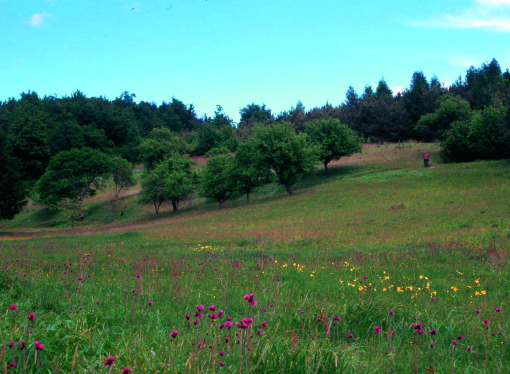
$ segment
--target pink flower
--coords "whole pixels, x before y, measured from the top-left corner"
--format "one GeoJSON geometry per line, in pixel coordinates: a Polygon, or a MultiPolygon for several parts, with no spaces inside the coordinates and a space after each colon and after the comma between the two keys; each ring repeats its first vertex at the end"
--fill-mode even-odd
{"type": "Polygon", "coordinates": [[[142,276],[140,274],[136,274],[136,277],[139,278],[142,276]]]}
{"type": "Polygon", "coordinates": [[[479,308],[478,310],[477,308],[475,311],[476,314],[479,314],[480,312],[479,308]]]}
{"type": "Polygon", "coordinates": [[[171,333],[170,332],[170,336],[173,338],[176,338],[178,336],[179,332],[175,330],[171,333]]]}
{"type": "Polygon", "coordinates": [[[110,366],[114,363],[115,357],[111,356],[107,359],[107,360],[103,362],[103,364],[106,368],[106,366],[110,366]]]}
{"type": "Polygon", "coordinates": [[[452,345],[455,346],[457,345],[457,340],[452,340],[452,345]]]}
{"type": "Polygon", "coordinates": [[[34,321],[35,319],[35,312],[34,314],[33,312],[29,314],[27,318],[28,318],[28,320],[34,321]]]}
{"type": "Polygon", "coordinates": [[[501,308],[496,308],[495,311],[497,312],[499,312],[503,309],[501,308]]]}
{"type": "Polygon", "coordinates": [[[198,311],[200,311],[204,310],[204,306],[203,305],[199,305],[197,308],[198,311]]]}
{"type": "Polygon", "coordinates": [[[36,344],[36,349],[40,351],[42,351],[44,349],[44,345],[43,344],[39,344],[39,341],[38,343],[37,341],[38,344],[36,344]]]}
{"type": "Polygon", "coordinates": [[[472,352],[471,348],[468,346],[466,350],[468,352],[472,352]]]}
{"type": "Polygon", "coordinates": [[[394,311],[392,310],[390,310],[389,313],[389,315],[394,315],[394,311]]]}
{"type": "Polygon", "coordinates": [[[222,356],[226,353],[224,351],[220,351],[220,356],[222,356]]]}
{"type": "Polygon", "coordinates": [[[253,306],[256,306],[258,301],[254,300],[254,294],[246,294],[244,297],[244,299],[248,302],[253,306]]]}
{"type": "Polygon", "coordinates": [[[487,326],[489,324],[489,320],[488,319],[484,319],[483,321],[487,326]]]}
{"type": "Polygon", "coordinates": [[[148,303],[149,307],[153,305],[153,301],[149,301],[148,303]]]}
{"type": "Polygon", "coordinates": [[[433,298],[431,298],[431,302],[434,302],[436,300],[433,296],[433,298]]]}
{"type": "Polygon", "coordinates": [[[225,364],[223,361],[219,361],[219,365],[222,367],[226,365],[225,364]]]}
{"type": "Polygon", "coordinates": [[[100,301],[97,301],[96,304],[99,305],[100,305],[100,301]]]}
{"type": "Polygon", "coordinates": [[[11,309],[9,310],[15,311],[17,309],[17,305],[13,304],[11,304],[9,308],[11,309]]]}
{"type": "Polygon", "coordinates": [[[375,326],[374,331],[377,333],[381,333],[381,329],[380,326],[375,326]]]}
{"type": "Polygon", "coordinates": [[[210,311],[215,311],[216,309],[216,307],[214,305],[210,305],[209,308],[210,311]]]}
{"type": "Polygon", "coordinates": [[[122,370],[122,374],[127,374],[131,373],[131,369],[127,367],[122,370]]]}

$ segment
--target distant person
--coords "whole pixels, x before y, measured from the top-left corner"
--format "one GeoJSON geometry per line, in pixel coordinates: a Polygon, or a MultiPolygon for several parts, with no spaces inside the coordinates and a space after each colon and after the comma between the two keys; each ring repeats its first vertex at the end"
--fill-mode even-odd
{"type": "Polygon", "coordinates": [[[430,164],[430,157],[428,153],[426,153],[423,155],[424,165],[426,167],[428,167],[430,164]]]}

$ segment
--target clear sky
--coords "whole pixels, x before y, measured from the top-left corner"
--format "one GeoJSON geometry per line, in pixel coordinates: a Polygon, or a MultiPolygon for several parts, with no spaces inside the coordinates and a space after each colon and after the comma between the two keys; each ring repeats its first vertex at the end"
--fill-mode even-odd
{"type": "Polygon", "coordinates": [[[382,1],[352,0],[110,0],[0,0],[0,100],[16,97],[23,91],[33,90],[42,95],[69,95],[78,89],[89,97],[102,95],[112,100],[125,90],[136,94],[137,101],[170,101],[173,96],[187,104],[194,103],[197,114],[212,114],[219,103],[234,120],[239,120],[239,109],[252,102],[266,105],[276,113],[289,108],[301,100],[308,109],[329,102],[336,106],[344,101],[347,88],[351,84],[359,94],[367,83],[375,87],[383,76],[394,92],[408,87],[413,71],[422,70],[429,80],[435,73],[441,82],[451,83],[472,64],[477,67],[495,57],[504,71],[510,64],[510,0],[388,0],[382,1]]]}

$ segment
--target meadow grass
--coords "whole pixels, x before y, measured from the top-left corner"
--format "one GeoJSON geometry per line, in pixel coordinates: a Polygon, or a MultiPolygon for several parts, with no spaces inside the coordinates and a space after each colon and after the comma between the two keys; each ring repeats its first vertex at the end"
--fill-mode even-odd
{"type": "MultiPolygon", "coordinates": [[[[510,371],[509,277],[506,260],[510,243],[509,164],[508,160],[447,165],[438,163],[437,145],[423,144],[404,148],[392,146],[366,149],[362,155],[340,160],[331,169],[329,179],[320,171],[313,177],[300,182],[293,197],[288,197],[279,185],[263,186],[248,205],[242,197],[227,203],[226,209],[219,210],[216,203],[194,198],[177,216],[169,212],[156,220],[148,207],[136,207],[134,197],[130,204],[135,214],[102,227],[90,219],[77,229],[45,228],[37,218],[2,224],[0,242],[0,305],[3,315],[0,325],[1,362],[11,372],[119,372],[128,367],[135,373],[182,373],[237,372],[286,373],[375,372],[395,373],[450,372],[492,373],[510,371]],[[420,155],[426,151],[433,156],[433,168],[423,169],[420,155]],[[110,356],[116,358],[112,366],[104,366],[110,356]],[[253,293],[256,306],[244,299],[253,293]],[[37,351],[34,341],[45,346],[37,351]],[[35,313],[35,320],[28,320],[29,313],[35,313]]],[[[89,204],[101,204],[98,198],[89,204]]]]}

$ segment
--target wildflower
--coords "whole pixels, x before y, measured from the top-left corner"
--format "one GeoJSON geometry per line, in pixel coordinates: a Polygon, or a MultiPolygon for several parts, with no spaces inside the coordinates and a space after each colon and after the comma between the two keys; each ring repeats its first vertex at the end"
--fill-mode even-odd
{"type": "Polygon", "coordinates": [[[268,326],[267,325],[266,321],[263,321],[262,324],[263,329],[264,329],[268,326]]]}
{"type": "Polygon", "coordinates": [[[216,307],[214,305],[210,305],[209,308],[210,311],[215,311],[216,309],[216,307]]]}
{"type": "Polygon", "coordinates": [[[501,308],[496,308],[495,311],[497,312],[499,312],[503,309],[501,308]]]}
{"type": "Polygon", "coordinates": [[[394,311],[392,310],[390,310],[389,313],[389,315],[392,315],[390,316],[394,315],[394,311]]]}
{"type": "MultiPolygon", "coordinates": [[[[246,294],[244,297],[244,299],[248,302],[253,306],[257,305],[257,302],[258,301],[254,300],[254,294],[246,294]]],[[[271,305],[272,307],[272,304],[271,305]]]]}
{"type": "Polygon", "coordinates": [[[140,274],[136,274],[136,278],[140,278],[142,276],[140,274]]]}
{"type": "Polygon", "coordinates": [[[219,352],[220,356],[222,356],[226,353],[223,351],[221,351],[219,352]]]}
{"type": "Polygon", "coordinates": [[[433,348],[435,344],[432,342],[430,344],[430,348],[433,348]]]}
{"type": "Polygon", "coordinates": [[[9,341],[9,347],[13,347],[14,345],[15,344],[11,341],[10,343],[9,341]]]}
{"type": "Polygon", "coordinates": [[[381,329],[380,326],[375,326],[374,331],[377,333],[381,333],[381,329]]]}
{"type": "Polygon", "coordinates": [[[390,334],[392,334],[392,335],[396,333],[396,330],[392,330],[391,329],[390,334]]]}
{"type": "Polygon", "coordinates": [[[36,341],[35,344],[37,350],[42,351],[44,349],[44,345],[42,343],[41,345],[39,341],[36,341]]]}
{"type": "Polygon", "coordinates": [[[106,366],[110,366],[114,363],[115,357],[111,356],[107,359],[107,360],[103,362],[103,364],[106,368],[106,366]]]}
{"type": "Polygon", "coordinates": [[[219,361],[219,365],[222,367],[226,365],[225,364],[223,361],[219,361]]]}
{"type": "Polygon", "coordinates": [[[127,367],[122,370],[122,374],[127,374],[131,373],[131,369],[127,367]]]}
{"type": "Polygon", "coordinates": [[[435,329],[433,329],[429,331],[429,334],[434,335],[438,334],[437,333],[437,330],[435,329]]]}
{"type": "Polygon", "coordinates": [[[489,319],[484,319],[483,321],[487,326],[489,323],[489,319]]]}
{"type": "Polygon", "coordinates": [[[475,311],[476,314],[479,314],[480,312],[479,308],[478,310],[477,308],[475,311]]]}
{"type": "Polygon", "coordinates": [[[459,335],[458,338],[460,340],[462,340],[463,336],[464,335],[459,335]]]}
{"type": "Polygon", "coordinates": [[[434,297],[433,297],[431,298],[431,302],[433,302],[437,299],[434,297]]]}
{"type": "Polygon", "coordinates": [[[366,280],[367,278],[368,280],[368,275],[366,275],[362,278],[366,280]]]}
{"type": "Polygon", "coordinates": [[[17,305],[13,304],[11,304],[9,308],[11,309],[9,310],[15,311],[17,309],[17,305]]]}
{"type": "Polygon", "coordinates": [[[179,332],[175,330],[171,333],[170,332],[170,336],[173,338],[176,338],[178,336],[179,332]]]}
{"type": "Polygon", "coordinates": [[[317,319],[317,322],[320,322],[321,320],[321,318],[319,316],[317,319]]]}
{"type": "Polygon", "coordinates": [[[21,340],[21,342],[20,349],[23,350],[25,348],[26,344],[27,343],[23,340],[21,340]]]}
{"type": "Polygon", "coordinates": [[[471,348],[468,346],[466,350],[468,352],[472,352],[471,348]]]}
{"type": "Polygon", "coordinates": [[[200,311],[204,310],[204,306],[203,305],[199,305],[197,308],[198,311],[200,311]]]}
{"type": "Polygon", "coordinates": [[[33,312],[29,314],[27,318],[28,318],[28,320],[34,321],[35,319],[35,312],[34,314],[33,312]]]}
{"type": "Polygon", "coordinates": [[[457,345],[457,340],[452,340],[452,345],[455,346],[457,345]]]}
{"type": "Polygon", "coordinates": [[[354,335],[353,334],[349,334],[348,337],[350,339],[354,339],[354,335]]]}

